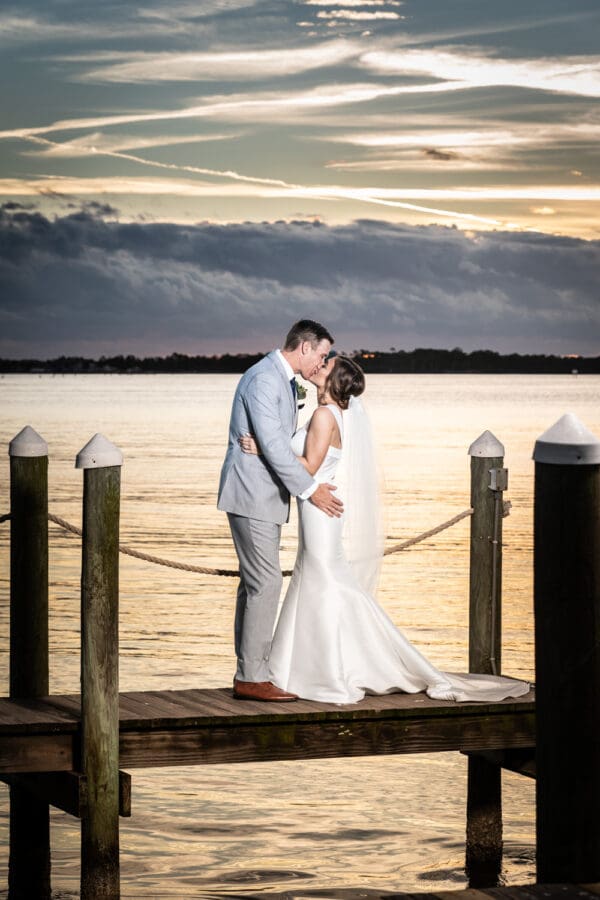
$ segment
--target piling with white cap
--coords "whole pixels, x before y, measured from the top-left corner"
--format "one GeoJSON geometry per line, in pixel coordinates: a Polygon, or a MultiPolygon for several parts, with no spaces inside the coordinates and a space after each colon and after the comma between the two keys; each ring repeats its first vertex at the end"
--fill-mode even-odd
{"type": "MultiPolygon", "coordinates": [[[[469,672],[493,674],[500,671],[501,643],[502,520],[502,484],[492,473],[504,472],[504,445],[489,431],[485,431],[469,447],[468,453],[471,458],[471,508],[469,591],[469,672]]],[[[490,887],[497,885],[502,865],[502,829],[501,774],[500,767],[473,753],[468,760],[467,824],[466,833],[466,870],[471,888],[490,887]]]]}
{"type": "Polygon", "coordinates": [[[536,660],[537,876],[539,883],[580,883],[600,881],[600,624],[600,440],[575,416],[568,412],[541,436],[535,444],[534,587],[536,660]]]}
{"type": "Polygon", "coordinates": [[[536,462],[557,465],[592,465],[600,463],[600,441],[573,413],[566,413],[552,426],[537,439],[534,450],[533,458],[536,462]]]}
{"type": "Polygon", "coordinates": [[[484,674],[497,674],[500,669],[501,646],[499,625],[500,619],[501,592],[502,516],[498,516],[497,504],[499,491],[492,489],[497,482],[492,473],[503,469],[505,452],[503,444],[489,431],[485,431],[469,448],[468,453],[471,458],[471,505],[473,512],[471,519],[470,558],[470,616],[469,671],[484,674]]]}
{"type": "Polygon", "coordinates": [[[87,779],[88,801],[82,819],[81,900],[116,900],[120,894],[119,855],[119,737],[118,632],[120,469],[123,461],[122,452],[103,436],[97,433],[76,456],[76,467],[84,469],[81,600],[82,633],[81,648],[82,716],[82,770],[87,779]]]}
{"type": "Polygon", "coordinates": [[[83,469],[114,467],[118,467],[122,466],[123,460],[123,456],[120,450],[106,438],[101,434],[97,432],[79,452],[76,458],[75,467],[83,469]]]}
{"type": "MultiPolygon", "coordinates": [[[[46,441],[30,426],[25,426],[9,444],[10,468],[10,664],[9,688],[11,698],[35,698],[47,695],[49,688],[48,623],[48,447],[46,441]]],[[[51,897],[50,864],[49,804],[45,801],[32,795],[25,785],[25,777],[13,780],[10,790],[10,837],[9,896],[49,898],[51,897]]]]}
{"type": "Polygon", "coordinates": [[[48,457],[48,446],[45,440],[30,426],[25,426],[9,443],[9,457],[28,458],[48,457]]]}

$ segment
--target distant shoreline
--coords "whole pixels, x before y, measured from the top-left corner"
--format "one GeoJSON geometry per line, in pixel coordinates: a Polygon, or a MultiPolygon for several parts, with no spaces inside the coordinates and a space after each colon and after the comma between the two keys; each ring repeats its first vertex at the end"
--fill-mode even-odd
{"type": "MultiPolygon", "coordinates": [[[[480,350],[468,353],[459,349],[449,350],[420,348],[410,351],[372,351],[364,349],[350,353],[367,373],[408,374],[600,374],[600,357],[568,356],[557,356],[537,354],[514,354],[502,355],[494,351],[480,350]]],[[[102,357],[98,360],[81,357],[60,357],[52,360],[22,359],[18,360],[0,359],[0,374],[30,373],[35,374],[125,374],[243,373],[265,354],[226,354],[210,356],[191,356],[175,353],[165,357],[150,357],[140,358],[130,355],[126,356],[102,357]]]]}

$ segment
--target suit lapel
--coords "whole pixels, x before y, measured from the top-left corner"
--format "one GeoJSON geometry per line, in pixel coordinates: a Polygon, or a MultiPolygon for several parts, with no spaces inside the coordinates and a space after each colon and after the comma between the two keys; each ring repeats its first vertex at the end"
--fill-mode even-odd
{"type": "Polygon", "coordinates": [[[289,402],[292,416],[293,428],[295,431],[297,418],[297,405],[286,373],[282,365],[276,352],[274,351],[269,355],[272,360],[285,386],[286,392],[289,402]]]}

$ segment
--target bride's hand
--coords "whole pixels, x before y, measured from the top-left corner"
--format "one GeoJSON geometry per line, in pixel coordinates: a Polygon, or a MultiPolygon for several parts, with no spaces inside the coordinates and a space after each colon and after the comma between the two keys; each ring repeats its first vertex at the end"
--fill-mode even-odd
{"type": "Polygon", "coordinates": [[[244,434],[237,440],[243,452],[254,455],[262,455],[260,448],[253,434],[244,434]]]}

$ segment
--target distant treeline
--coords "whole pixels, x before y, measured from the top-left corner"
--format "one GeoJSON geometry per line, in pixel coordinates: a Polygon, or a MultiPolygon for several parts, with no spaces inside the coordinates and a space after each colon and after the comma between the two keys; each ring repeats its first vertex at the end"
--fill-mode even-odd
{"type": "MultiPolygon", "coordinates": [[[[600,357],[569,356],[565,357],[535,354],[514,354],[504,355],[488,350],[465,352],[459,348],[451,350],[419,348],[411,351],[385,351],[355,350],[350,353],[361,365],[367,373],[484,373],[545,374],[578,372],[582,374],[600,374],[600,357]]],[[[148,357],[140,359],[134,356],[102,357],[96,360],[79,357],[62,357],[44,361],[29,359],[20,360],[0,359],[0,373],[119,373],[124,374],[147,373],[241,373],[261,358],[264,354],[228,354],[209,356],[191,356],[175,353],[167,357],[148,357]]]]}

